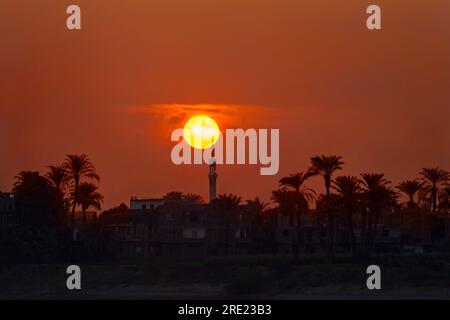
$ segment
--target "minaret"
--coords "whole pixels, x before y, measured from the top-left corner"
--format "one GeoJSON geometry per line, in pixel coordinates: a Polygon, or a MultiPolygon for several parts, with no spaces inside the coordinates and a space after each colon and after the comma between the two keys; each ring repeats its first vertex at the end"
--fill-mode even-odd
{"type": "Polygon", "coordinates": [[[217,178],[216,167],[215,154],[215,150],[213,147],[211,160],[212,160],[211,164],[209,166],[209,175],[208,173],[209,181],[209,202],[212,202],[215,198],[216,200],[216,184],[217,178]]]}

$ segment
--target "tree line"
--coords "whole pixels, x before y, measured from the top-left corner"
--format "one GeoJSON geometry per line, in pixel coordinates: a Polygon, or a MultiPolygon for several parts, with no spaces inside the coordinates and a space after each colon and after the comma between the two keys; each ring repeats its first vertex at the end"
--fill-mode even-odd
{"type": "MultiPolygon", "coordinates": [[[[252,222],[253,236],[257,243],[261,243],[261,232],[256,230],[264,227],[264,223],[277,224],[276,219],[269,215],[281,214],[295,219],[296,239],[293,243],[293,253],[297,258],[306,245],[302,243],[302,218],[309,213],[319,219],[324,230],[324,245],[328,257],[332,258],[335,253],[336,228],[337,224],[345,226],[349,238],[350,252],[355,260],[367,260],[373,250],[378,229],[383,215],[391,215],[398,218],[401,230],[405,217],[421,215],[428,219],[450,213],[450,172],[438,167],[427,167],[420,170],[417,178],[403,181],[394,186],[382,173],[364,172],[360,176],[336,175],[343,168],[344,162],[342,156],[330,155],[321,155],[310,158],[310,166],[307,170],[290,174],[280,179],[278,188],[272,192],[271,199],[273,207],[257,198],[245,201],[236,194],[221,194],[211,204],[222,210],[230,212],[230,217],[242,213],[246,214],[252,222]],[[308,181],[317,176],[322,177],[324,185],[324,193],[318,193],[307,185],[308,181]]],[[[183,201],[189,203],[203,203],[203,199],[198,195],[172,191],[163,197],[170,201],[183,201]]],[[[269,229],[265,228],[266,236],[269,229]]]]}
{"type": "MultiPolygon", "coordinates": [[[[293,254],[297,258],[307,246],[302,236],[303,220],[306,215],[312,215],[319,221],[324,235],[321,239],[328,257],[332,259],[335,253],[336,232],[339,226],[344,226],[349,238],[349,248],[354,260],[363,260],[368,258],[373,249],[381,218],[385,215],[398,216],[401,225],[406,218],[420,215],[427,218],[450,214],[450,173],[438,167],[422,168],[415,179],[407,180],[395,185],[381,173],[364,172],[358,176],[338,175],[344,165],[343,157],[334,155],[310,157],[310,167],[303,171],[292,173],[279,179],[279,185],[271,194],[271,203],[265,203],[257,197],[251,200],[244,200],[236,194],[221,194],[211,204],[216,210],[227,213],[230,218],[226,222],[227,234],[232,233],[239,222],[238,217],[245,220],[249,226],[256,252],[262,252],[264,247],[273,246],[274,239],[273,235],[277,222],[277,214],[295,220],[296,237],[292,244],[293,254]],[[324,186],[323,192],[319,193],[306,185],[314,177],[322,177],[324,186]]],[[[53,247],[64,246],[54,249],[54,255],[59,250],[67,251],[67,244],[72,241],[74,228],[78,225],[82,231],[89,228],[87,213],[91,208],[100,212],[104,197],[98,190],[100,178],[90,158],[84,154],[79,155],[69,155],[59,164],[48,166],[48,171],[43,175],[33,171],[23,171],[17,174],[13,189],[13,193],[17,204],[17,227],[13,229],[8,250],[13,251],[17,245],[27,244],[27,250],[34,252],[34,256],[39,256],[46,246],[53,247]],[[81,217],[76,217],[77,209],[81,212],[81,217]]],[[[206,203],[198,194],[171,191],[164,196],[167,202],[182,202],[188,204],[206,203]]],[[[98,223],[90,234],[95,242],[101,242],[98,223]]],[[[127,207],[122,205],[116,209],[109,209],[101,215],[108,214],[117,210],[126,214],[127,207]]],[[[230,237],[226,240],[234,243],[234,237],[230,237]]]]}
{"type": "MultiPolygon", "coordinates": [[[[88,226],[87,213],[90,209],[100,210],[104,197],[98,190],[100,179],[92,162],[86,154],[79,155],[67,155],[61,164],[47,166],[47,172],[43,175],[36,171],[21,171],[16,176],[12,191],[15,203],[14,227],[5,234],[0,234],[0,250],[2,254],[0,258],[0,263],[25,262],[41,262],[49,260],[67,259],[73,256],[74,247],[72,241],[75,235],[74,230],[79,229],[85,230],[88,226]],[[81,210],[81,217],[77,217],[77,210],[81,210]]],[[[92,236],[92,232],[84,232],[85,240],[89,241],[92,236]]]]}

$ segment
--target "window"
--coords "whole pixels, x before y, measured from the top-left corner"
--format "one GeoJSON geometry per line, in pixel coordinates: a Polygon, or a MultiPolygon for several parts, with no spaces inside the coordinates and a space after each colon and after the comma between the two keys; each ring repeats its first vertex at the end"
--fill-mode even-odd
{"type": "Polygon", "coordinates": [[[171,236],[175,236],[176,234],[176,229],[169,229],[168,231],[168,235],[171,236]]]}
{"type": "Polygon", "coordinates": [[[245,228],[240,228],[239,231],[239,239],[247,239],[247,229],[245,228]]]}
{"type": "Polygon", "coordinates": [[[193,239],[197,239],[198,237],[198,231],[197,230],[193,230],[192,233],[192,237],[193,239]]]}
{"type": "Polygon", "coordinates": [[[146,208],[146,204],[142,204],[142,209],[145,210],[146,208]]]}
{"type": "Polygon", "coordinates": [[[175,215],[172,213],[167,213],[166,215],[166,219],[169,221],[174,221],[175,219],[175,215]]]}
{"type": "Polygon", "coordinates": [[[185,216],[187,221],[194,223],[199,222],[200,220],[200,213],[198,212],[185,212],[185,216]]]}
{"type": "Polygon", "coordinates": [[[286,237],[287,237],[289,233],[288,229],[283,229],[283,236],[286,237]]]}

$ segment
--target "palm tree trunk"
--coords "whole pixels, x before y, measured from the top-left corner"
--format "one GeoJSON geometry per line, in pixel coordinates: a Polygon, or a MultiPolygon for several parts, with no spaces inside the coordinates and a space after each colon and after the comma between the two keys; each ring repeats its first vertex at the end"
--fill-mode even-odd
{"type": "MultiPolygon", "coordinates": [[[[328,211],[328,241],[328,253],[329,257],[333,258],[334,256],[334,244],[335,232],[334,219],[334,215],[332,211],[328,211]]],[[[328,196],[330,195],[331,181],[331,176],[328,175],[324,175],[326,194],[328,196]]]]}
{"type": "Polygon", "coordinates": [[[302,239],[301,238],[301,216],[300,212],[299,212],[297,220],[297,237],[296,241],[297,243],[296,247],[295,258],[298,259],[300,255],[302,239]]]}
{"type": "Polygon", "coordinates": [[[369,258],[373,250],[376,234],[379,217],[380,213],[379,210],[374,210],[373,214],[373,218],[371,220],[369,232],[367,234],[366,246],[365,251],[365,258],[369,258]]]}
{"type": "Polygon", "coordinates": [[[226,229],[225,235],[226,253],[228,256],[230,253],[230,239],[229,241],[231,231],[229,217],[227,217],[225,229],[226,229]]]}
{"type": "Polygon", "coordinates": [[[86,210],[87,209],[83,208],[82,213],[82,224],[83,228],[85,228],[87,223],[86,214],[86,210]]]}
{"type": "Polygon", "coordinates": [[[71,222],[72,232],[75,228],[75,211],[77,203],[78,187],[79,181],[76,177],[74,183],[74,196],[72,208],[71,217],[71,222]]]}
{"type": "Polygon", "coordinates": [[[400,210],[400,248],[403,248],[404,238],[404,210],[402,207],[400,210]]]}
{"type": "Polygon", "coordinates": [[[356,245],[356,237],[354,232],[353,217],[353,211],[351,207],[352,206],[348,206],[347,213],[348,211],[347,217],[348,221],[349,229],[351,239],[351,251],[353,258],[355,258],[357,254],[356,245]]]}
{"type": "Polygon", "coordinates": [[[376,210],[378,211],[375,214],[375,219],[373,229],[372,228],[372,233],[370,241],[370,245],[369,250],[370,248],[369,255],[372,253],[375,243],[375,239],[377,234],[379,218],[380,218],[380,211],[376,210]]]}
{"type": "Polygon", "coordinates": [[[365,233],[365,236],[363,246],[364,249],[367,249],[372,230],[373,224],[373,218],[374,212],[373,208],[371,208],[368,213],[367,229],[365,233]]]}
{"type": "Polygon", "coordinates": [[[331,182],[331,176],[324,176],[325,181],[326,195],[328,196],[330,194],[331,182]]]}
{"type": "Polygon", "coordinates": [[[432,212],[435,213],[437,208],[437,190],[435,186],[433,186],[432,193],[432,212]]]}
{"type": "Polygon", "coordinates": [[[358,258],[359,260],[364,253],[364,251],[366,240],[367,226],[367,222],[368,218],[367,215],[369,214],[367,211],[363,210],[362,215],[362,219],[360,231],[360,242],[358,256],[358,258]]]}
{"type": "Polygon", "coordinates": [[[295,257],[295,259],[298,259],[300,254],[301,248],[302,239],[301,238],[301,217],[302,211],[300,201],[300,189],[298,188],[296,189],[297,199],[297,231],[296,248],[294,253],[295,257]]]}
{"type": "Polygon", "coordinates": [[[232,230],[232,255],[235,256],[236,254],[236,235],[237,227],[236,229],[237,224],[236,221],[233,221],[232,230]]]}

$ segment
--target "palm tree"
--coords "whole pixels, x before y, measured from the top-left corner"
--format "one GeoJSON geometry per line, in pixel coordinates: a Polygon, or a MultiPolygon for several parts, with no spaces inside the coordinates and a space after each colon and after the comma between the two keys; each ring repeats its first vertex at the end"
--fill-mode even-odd
{"type": "Polygon", "coordinates": [[[439,209],[446,213],[449,213],[450,207],[450,186],[447,186],[440,195],[439,209]]]}
{"type": "Polygon", "coordinates": [[[397,187],[398,190],[402,193],[408,197],[408,207],[411,207],[415,205],[414,196],[420,191],[422,187],[422,183],[419,181],[415,179],[416,180],[406,180],[400,183],[397,187]]]}
{"type": "Polygon", "coordinates": [[[279,212],[285,215],[297,215],[297,194],[293,191],[287,189],[287,188],[283,187],[273,191],[272,192],[271,200],[277,204],[279,212]]]}
{"type": "Polygon", "coordinates": [[[351,176],[338,176],[333,183],[333,189],[335,189],[339,196],[346,214],[346,218],[348,226],[351,239],[351,247],[353,256],[355,256],[357,252],[356,247],[356,238],[354,230],[353,219],[354,209],[357,202],[361,193],[360,182],[357,177],[351,176]]]}
{"type": "Polygon", "coordinates": [[[342,170],[342,166],[344,163],[342,160],[342,156],[334,156],[336,155],[328,156],[323,155],[319,156],[311,157],[311,168],[310,170],[314,172],[323,176],[325,185],[326,194],[329,195],[331,186],[332,176],[334,172],[338,170],[342,170]]]}
{"type": "Polygon", "coordinates": [[[405,207],[400,209],[400,218],[401,240],[401,244],[403,247],[403,242],[405,231],[408,230],[404,228],[405,224],[405,212],[406,214],[407,222],[411,221],[411,218],[415,219],[417,218],[412,216],[415,211],[416,213],[418,208],[414,200],[415,196],[419,193],[422,187],[422,182],[416,179],[412,180],[406,180],[402,182],[396,187],[398,191],[404,194],[408,199],[405,205],[405,207]]]}
{"type": "Polygon", "coordinates": [[[235,252],[235,240],[236,236],[235,231],[237,217],[239,213],[240,205],[242,201],[242,198],[234,194],[222,194],[212,201],[213,206],[215,206],[220,212],[224,214],[225,224],[226,240],[225,238],[227,250],[229,249],[230,243],[230,235],[231,237],[232,254],[236,253],[235,252]]]}
{"type": "Polygon", "coordinates": [[[286,177],[281,178],[279,181],[279,186],[295,192],[297,198],[297,202],[296,207],[299,214],[301,214],[301,209],[302,200],[305,200],[310,203],[314,201],[316,194],[314,190],[310,188],[305,187],[304,185],[308,179],[315,174],[311,171],[307,171],[306,173],[300,172],[301,173],[291,174],[286,177]]]}
{"type": "Polygon", "coordinates": [[[63,210],[62,207],[62,198],[50,184],[48,180],[37,172],[29,171],[22,171],[14,177],[16,180],[13,186],[13,193],[18,206],[22,207],[18,211],[20,214],[21,223],[33,225],[45,221],[54,221],[63,210]]]}
{"type": "Polygon", "coordinates": [[[22,171],[15,176],[16,181],[14,183],[13,188],[13,192],[15,196],[20,196],[28,194],[31,194],[36,191],[43,187],[48,187],[48,181],[37,172],[29,171],[22,171]]]}
{"type": "Polygon", "coordinates": [[[252,200],[248,200],[246,201],[245,210],[244,212],[248,215],[249,221],[251,222],[252,228],[257,226],[263,219],[263,215],[265,212],[268,206],[268,204],[262,201],[257,197],[256,197],[252,200]]]}
{"type": "Polygon", "coordinates": [[[295,192],[295,203],[297,218],[297,238],[296,249],[294,253],[296,258],[298,257],[300,252],[301,238],[301,216],[307,213],[308,207],[308,203],[314,201],[315,197],[315,191],[311,189],[304,186],[305,182],[315,173],[310,170],[305,173],[301,172],[300,173],[290,174],[289,176],[281,178],[279,181],[280,186],[287,189],[295,192]]]}
{"type": "Polygon", "coordinates": [[[309,201],[313,201],[315,197],[315,191],[309,188],[305,188],[304,185],[307,180],[315,174],[311,171],[307,171],[306,173],[301,172],[289,175],[289,176],[281,178],[279,181],[279,185],[288,189],[289,190],[294,190],[297,195],[300,199],[301,194],[309,201]]]}
{"type": "Polygon", "coordinates": [[[68,224],[68,212],[70,205],[69,199],[65,198],[65,191],[68,180],[67,173],[65,167],[62,165],[53,165],[48,167],[49,171],[46,173],[45,177],[60,196],[64,204],[64,209],[62,213],[64,221],[64,223],[68,224]]]}
{"type": "Polygon", "coordinates": [[[53,165],[48,167],[49,170],[45,176],[53,187],[59,192],[63,194],[67,178],[66,169],[63,165],[53,165]]]}
{"type": "Polygon", "coordinates": [[[257,197],[255,199],[246,201],[246,205],[247,211],[257,216],[263,214],[268,205],[267,203],[263,202],[257,197]]]}
{"type": "Polygon", "coordinates": [[[78,194],[77,204],[81,205],[82,215],[82,222],[83,226],[86,226],[86,213],[88,209],[93,208],[100,210],[104,198],[103,195],[98,192],[98,188],[95,184],[89,183],[84,182],[79,185],[78,194]]]}
{"type": "MultiPolygon", "coordinates": [[[[344,163],[342,160],[342,156],[331,155],[331,156],[320,155],[320,156],[311,157],[311,166],[310,170],[322,176],[324,180],[325,186],[326,196],[330,195],[330,192],[332,177],[335,171],[342,170],[342,166],[344,163]]],[[[332,211],[329,211],[327,217],[328,215],[328,253],[333,255],[334,251],[334,238],[335,236],[334,215],[332,211]]]]}
{"type": "Polygon", "coordinates": [[[163,199],[169,202],[181,202],[184,198],[185,200],[185,196],[183,192],[175,191],[171,191],[167,193],[163,197],[163,199]]]}
{"type": "Polygon", "coordinates": [[[222,194],[220,195],[213,201],[215,205],[219,208],[229,210],[236,210],[240,205],[242,201],[242,198],[234,194],[229,193],[231,194],[222,194]]]}
{"type": "Polygon", "coordinates": [[[263,227],[264,223],[264,214],[266,211],[268,204],[263,202],[257,197],[255,199],[246,201],[245,212],[247,216],[247,219],[250,225],[250,231],[251,239],[260,254],[263,251],[264,237],[263,227]]]}
{"type": "Polygon", "coordinates": [[[82,154],[80,155],[67,155],[63,165],[65,169],[67,174],[67,178],[71,186],[72,192],[72,210],[71,214],[72,224],[72,228],[74,227],[75,211],[76,206],[78,203],[78,193],[80,181],[85,178],[92,180],[100,181],[100,177],[99,177],[93,164],[86,154],[82,154]]]}
{"type": "Polygon", "coordinates": [[[363,217],[361,235],[361,243],[363,244],[365,259],[369,256],[373,245],[380,216],[385,209],[396,205],[396,193],[389,187],[390,181],[384,178],[384,174],[372,173],[363,173],[361,182],[363,186],[363,194],[367,205],[365,213],[363,210],[363,217]]]}
{"type": "Polygon", "coordinates": [[[438,204],[438,196],[446,186],[450,180],[450,172],[447,171],[438,167],[433,168],[423,168],[420,174],[421,176],[422,188],[419,192],[419,196],[422,201],[429,210],[431,206],[432,213],[436,212],[438,204]]]}
{"type": "Polygon", "coordinates": [[[205,202],[202,196],[198,195],[199,194],[187,193],[184,197],[184,201],[188,204],[201,204],[205,202]]]}

